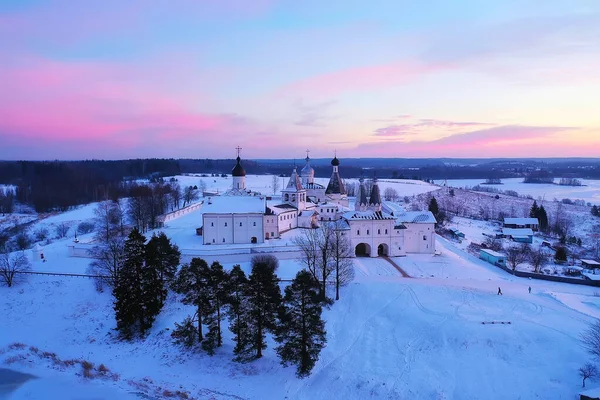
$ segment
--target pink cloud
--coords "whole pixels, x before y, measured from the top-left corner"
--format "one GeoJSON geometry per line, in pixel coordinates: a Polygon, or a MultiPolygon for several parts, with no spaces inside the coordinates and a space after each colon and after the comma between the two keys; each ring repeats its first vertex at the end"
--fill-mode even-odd
{"type": "Polygon", "coordinates": [[[393,137],[400,138],[402,137],[418,135],[434,129],[437,130],[442,129],[450,131],[463,130],[469,128],[486,126],[490,126],[494,124],[474,122],[451,121],[431,119],[421,119],[416,122],[411,124],[396,124],[381,128],[376,129],[373,134],[374,136],[381,137],[393,137]]]}
{"type": "Polygon", "coordinates": [[[404,140],[376,142],[359,145],[354,150],[348,149],[352,154],[362,154],[367,153],[373,156],[400,157],[531,157],[554,156],[597,156],[600,149],[600,128],[590,133],[589,139],[585,144],[568,139],[571,133],[580,129],[571,127],[516,126],[501,126],[464,133],[456,134],[432,141],[408,141],[404,140]]]}
{"type": "Polygon", "coordinates": [[[331,96],[350,91],[362,91],[402,84],[418,78],[420,76],[444,69],[443,65],[425,65],[406,62],[398,62],[393,64],[359,67],[336,71],[315,76],[294,82],[281,88],[278,92],[280,94],[292,93],[297,94],[318,94],[327,96],[331,96]]]}

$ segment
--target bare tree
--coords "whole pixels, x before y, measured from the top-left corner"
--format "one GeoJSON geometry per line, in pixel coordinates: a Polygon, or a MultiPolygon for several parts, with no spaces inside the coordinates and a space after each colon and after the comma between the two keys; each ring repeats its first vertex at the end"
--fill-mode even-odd
{"type": "Polygon", "coordinates": [[[317,273],[317,259],[319,251],[319,246],[318,233],[316,229],[301,229],[300,234],[293,238],[293,243],[300,248],[300,254],[299,261],[305,268],[312,275],[316,282],[319,282],[319,277],[317,273]]]}
{"type": "Polygon", "coordinates": [[[279,189],[279,178],[277,175],[273,175],[272,178],[272,184],[273,194],[275,195],[279,189]]]}
{"type": "Polygon", "coordinates": [[[339,301],[339,290],[341,286],[345,286],[354,279],[353,252],[349,238],[349,230],[346,230],[345,221],[339,220],[335,222],[333,234],[332,255],[335,273],[335,288],[336,292],[335,299],[339,301]]]}
{"type": "Polygon", "coordinates": [[[0,254],[0,282],[5,284],[9,287],[11,287],[23,278],[23,273],[27,272],[31,270],[31,265],[25,253],[21,251],[10,254],[6,248],[0,254]]]}
{"type": "MultiPolygon", "coordinates": [[[[181,204],[182,196],[182,190],[180,185],[176,182],[175,182],[171,184],[171,190],[170,194],[171,200],[171,205],[172,203],[171,209],[174,210],[179,209],[181,204]]],[[[202,179],[201,182],[203,182],[202,179]]]]}
{"type": "Polygon", "coordinates": [[[185,188],[183,196],[184,203],[183,204],[184,207],[190,204],[194,201],[198,199],[199,199],[199,194],[197,188],[192,187],[194,186],[190,186],[185,188]]]}
{"type": "Polygon", "coordinates": [[[96,239],[102,242],[108,242],[114,235],[121,233],[124,216],[119,201],[115,202],[108,200],[106,201],[100,202],[94,211],[95,217],[95,223],[98,230],[96,237],[96,239]]]}
{"type": "Polygon", "coordinates": [[[66,237],[68,233],[69,227],[66,223],[62,222],[56,226],[56,237],[59,239],[65,238],[66,237]]]}
{"type": "Polygon", "coordinates": [[[587,379],[591,379],[595,378],[598,374],[598,370],[597,370],[596,366],[590,363],[586,363],[585,365],[579,368],[579,374],[582,378],[582,387],[585,388],[585,382],[587,379]]]}
{"type": "Polygon", "coordinates": [[[588,326],[587,330],[580,335],[580,339],[584,348],[592,355],[597,358],[600,358],[600,320],[596,320],[596,321],[588,326]]]}
{"type": "Polygon", "coordinates": [[[202,179],[201,178],[198,185],[199,195],[203,197],[204,197],[204,191],[205,193],[207,189],[207,185],[206,182],[202,179]]]}
{"type": "Polygon", "coordinates": [[[492,237],[486,237],[484,243],[487,248],[494,251],[502,251],[503,249],[502,241],[499,239],[492,237]]]}
{"type": "Polygon", "coordinates": [[[124,239],[121,237],[111,237],[108,241],[91,249],[90,253],[94,260],[90,264],[87,270],[87,274],[99,276],[95,279],[97,291],[102,291],[105,284],[112,288],[115,287],[119,279],[121,268],[125,258],[124,239]]]}
{"type": "Polygon", "coordinates": [[[514,272],[517,266],[527,260],[530,249],[529,245],[525,244],[519,246],[512,246],[506,249],[506,254],[507,254],[506,258],[509,265],[514,272]]]}
{"type": "Polygon", "coordinates": [[[384,190],[384,199],[387,201],[396,201],[399,197],[398,193],[394,188],[388,187],[384,190]]]}
{"type": "Polygon", "coordinates": [[[540,246],[538,249],[529,253],[529,261],[534,268],[534,273],[539,273],[545,265],[547,265],[549,258],[547,254],[540,246]]]}

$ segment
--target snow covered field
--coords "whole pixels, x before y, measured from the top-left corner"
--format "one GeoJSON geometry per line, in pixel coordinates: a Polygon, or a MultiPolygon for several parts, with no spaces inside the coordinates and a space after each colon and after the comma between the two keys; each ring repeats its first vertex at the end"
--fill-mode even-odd
{"type": "MultiPolygon", "coordinates": [[[[513,190],[522,195],[532,195],[535,199],[544,198],[550,201],[555,198],[560,200],[566,198],[574,200],[579,199],[595,204],[600,205],[600,180],[593,180],[581,179],[583,186],[578,187],[566,186],[561,186],[557,184],[527,184],[522,182],[524,178],[511,178],[507,179],[502,179],[502,185],[487,185],[485,186],[496,188],[503,191],[508,190],[513,190]]],[[[483,183],[485,179],[461,179],[457,180],[447,180],[448,186],[460,188],[470,188],[483,183]]],[[[556,183],[560,180],[556,178],[556,183]]],[[[435,183],[442,183],[440,181],[435,183]]]]}
{"type": "MultiPolygon", "coordinates": [[[[381,259],[356,259],[356,281],[343,290],[341,300],[323,314],[327,322],[328,342],[311,376],[303,381],[295,378],[293,368],[281,368],[270,342],[264,358],[249,364],[231,363],[232,336],[227,330],[225,346],[214,357],[186,352],[171,343],[170,330],[189,310],[171,297],[149,336],[143,342],[125,343],[114,340],[114,320],[110,295],[95,293],[92,282],[84,278],[32,277],[16,288],[0,288],[0,365],[42,377],[36,384],[63,382],[76,384],[80,393],[94,393],[99,385],[107,392],[98,394],[98,398],[131,398],[132,393],[147,393],[152,398],[163,398],[162,393],[182,390],[199,399],[395,399],[400,398],[423,399],[573,399],[581,384],[576,369],[589,359],[579,345],[578,335],[592,319],[600,317],[599,300],[594,295],[595,288],[528,280],[514,277],[465,253],[450,242],[438,241],[442,256],[414,255],[394,260],[414,278],[402,278],[390,264],[381,259]],[[57,360],[84,359],[97,365],[104,364],[118,379],[95,378],[90,380],[81,377],[81,368],[62,366],[51,359],[31,355],[30,346],[56,354],[57,360]],[[25,349],[8,348],[14,342],[25,343],[25,349]],[[503,321],[511,324],[481,324],[492,321],[503,321]],[[496,296],[497,286],[502,286],[503,296],[496,296]],[[533,286],[532,294],[527,293],[528,284],[533,286]]],[[[48,263],[35,263],[34,268],[81,270],[89,260],[66,258],[56,242],[48,263]]],[[[293,261],[282,261],[279,271],[281,278],[292,277],[300,266],[293,261]]],[[[14,399],[30,398],[25,393],[37,393],[28,382],[15,394],[14,399]]]]}

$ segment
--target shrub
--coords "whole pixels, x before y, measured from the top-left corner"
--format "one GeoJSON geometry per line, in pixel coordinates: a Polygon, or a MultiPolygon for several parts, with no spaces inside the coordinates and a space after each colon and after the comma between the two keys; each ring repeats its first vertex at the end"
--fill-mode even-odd
{"type": "Polygon", "coordinates": [[[95,228],[95,226],[94,224],[90,222],[84,221],[85,222],[81,222],[77,227],[77,232],[80,234],[85,234],[93,232],[95,228]]]}
{"type": "Polygon", "coordinates": [[[93,376],[93,363],[92,363],[88,361],[84,360],[80,362],[83,370],[83,376],[86,378],[92,378],[93,376]]]}
{"type": "Polygon", "coordinates": [[[45,227],[41,227],[34,232],[34,237],[36,241],[43,241],[47,239],[49,235],[49,232],[47,228],[45,227]]]}

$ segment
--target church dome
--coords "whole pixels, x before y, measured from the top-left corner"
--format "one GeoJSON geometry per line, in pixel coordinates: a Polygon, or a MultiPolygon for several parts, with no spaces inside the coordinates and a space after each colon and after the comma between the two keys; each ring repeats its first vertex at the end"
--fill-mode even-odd
{"type": "Polygon", "coordinates": [[[245,177],[246,173],[244,169],[241,165],[241,160],[239,156],[236,158],[237,162],[235,166],[232,170],[232,176],[235,177],[245,177]]]}
{"type": "Polygon", "coordinates": [[[306,165],[302,168],[301,173],[302,176],[314,176],[315,171],[314,171],[309,162],[310,160],[307,156],[306,161],[306,165]]]}
{"type": "Polygon", "coordinates": [[[338,159],[337,160],[337,156],[336,155],[332,161],[331,160],[331,165],[334,166],[339,166],[340,163],[338,159]]]}

